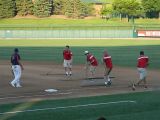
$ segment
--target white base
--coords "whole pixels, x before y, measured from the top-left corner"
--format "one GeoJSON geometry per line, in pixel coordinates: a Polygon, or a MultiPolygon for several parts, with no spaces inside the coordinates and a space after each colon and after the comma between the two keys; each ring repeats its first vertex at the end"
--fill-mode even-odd
{"type": "Polygon", "coordinates": [[[46,89],[45,92],[49,92],[49,93],[53,92],[57,92],[59,90],[53,89],[46,89]]]}

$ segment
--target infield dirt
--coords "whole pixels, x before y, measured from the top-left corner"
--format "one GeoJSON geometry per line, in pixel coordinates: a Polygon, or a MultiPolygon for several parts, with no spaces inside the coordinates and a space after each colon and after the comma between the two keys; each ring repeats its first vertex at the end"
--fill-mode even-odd
{"type": "MultiPolygon", "coordinates": [[[[104,85],[96,85],[96,83],[92,84],[88,86],[82,86],[83,81],[84,83],[85,78],[85,74],[84,65],[73,65],[73,75],[70,77],[66,77],[64,73],[64,70],[62,65],[58,65],[51,62],[29,62],[27,61],[23,62],[24,66],[24,70],[22,73],[21,83],[23,87],[21,88],[13,88],[10,84],[10,83],[13,78],[13,76],[11,72],[11,66],[9,61],[0,61],[0,103],[20,102],[37,100],[50,99],[72,98],[79,97],[105,95],[123,93],[134,92],[138,92],[151,90],[155,90],[160,88],[160,83],[158,70],[148,70],[148,75],[147,79],[148,83],[148,87],[149,88],[145,89],[141,86],[140,87],[136,87],[136,91],[132,91],[131,87],[129,87],[133,81],[137,81],[139,77],[136,67],[134,68],[130,68],[114,66],[111,76],[116,78],[112,78],[112,84],[109,88],[104,85]],[[48,93],[44,91],[46,89],[57,89],[58,91],[59,92],[52,93],[48,93]]],[[[103,75],[104,69],[102,65],[99,65],[96,71],[96,77],[103,77],[103,75]]]]}

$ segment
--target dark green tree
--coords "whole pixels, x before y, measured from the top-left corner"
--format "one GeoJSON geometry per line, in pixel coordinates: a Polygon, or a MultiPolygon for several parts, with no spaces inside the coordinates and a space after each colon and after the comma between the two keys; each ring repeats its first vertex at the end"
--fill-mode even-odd
{"type": "Polygon", "coordinates": [[[66,6],[65,15],[72,18],[79,18],[81,13],[81,0],[68,0],[66,4],[66,6]]]}
{"type": "Polygon", "coordinates": [[[51,0],[35,0],[34,3],[34,15],[38,17],[49,17],[52,13],[53,1],[51,0]]]}
{"type": "Polygon", "coordinates": [[[142,5],[146,14],[146,17],[150,18],[154,18],[159,17],[160,19],[160,0],[142,0],[142,5]]]}
{"type": "Polygon", "coordinates": [[[32,0],[16,0],[16,2],[17,14],[21,16],[32,15],[33,13],[33,5],[32,0]]]}
{"type": "Polygon", "coordinates": [[[15,16],[15,1],[13,0],[0,0],[0,18],[10,18],[15,16]]]}
{"type": "Polygon", "coordinates": [[[81,8],[80,12],[80,16],[85,17],[92,15],[93,15],[94,9],[92,4],[83,3],[82,1],[81,6],[80,10],[81,8]]]}
{"type": "Polygon", "coordinates": [[[53,7],[54,5],[53,9],[54,7],[53,12],[56,16],[57,15],[64,15],[65,14],[66,4],[67,0],[54,0],[53,3],[53,7]]]}
{"type": "Polygon", "coordinates": [[[88,16],[88,15],[92,15],[93,10],[93,6],[89,4],[81,2],[81,0],[67,0],[66,3],[65,11],[65,15],[72,18],[82,18],[88,16]]]}

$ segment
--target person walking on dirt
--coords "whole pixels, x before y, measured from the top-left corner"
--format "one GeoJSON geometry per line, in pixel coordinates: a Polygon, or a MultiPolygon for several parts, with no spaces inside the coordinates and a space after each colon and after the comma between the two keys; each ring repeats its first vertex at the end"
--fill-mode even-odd
{"type": "Polygon", "coordinates": [[[71,51],[69,46],[67,45],[66,45],[64,50],[63,51],[63,56],[64,60],[63,64],[65,71],[66,76],[71,76],[72,74],[72,65],[73,59],[73,55],[71,51]]]}
{"type": "Polygon", "coordinates": [[[16,48],[15,47],[14,52],[11,57],[12,71],[13,75],[14,73],[14,78],[11,82],[10,84],[14,87],[22,87],[20,83],[21,73],[22,70],[24,69],[23,66],[20,61],[21,58],[20,57],[18,48],[16,48]]]}
{"type": "Polygon", "coordinates": [[[144,83],[144,87],[147,88],[147,80],[146,82],[147,73],[146,69],[149,64],[149,57],[144,55],[144,51],[140,51],[140,56],[138,58],[137,66],[140,78],[139,76],[139,79],[141,80],[137,81],[139,82],[134,85],[133,86],[134,89],[136,85],[137,86],[141,83],[143,82],[144,83]]]}
{"type": "Polygon", "coordinates": [[[86,65],[86,78],[88,78],[88,70],[91,74],[91,78],[93,78],[96,70],[96,68],[98,65],[97,59],[90,53],[88,52],[90,51],[85,51],[84,54],[85,54],[87,59],[85,60],[87,60],[86,65]]]}
{"type": "Polygon", "coordinates": [[[109,76],[111,71],[112,71],[113,66],[112,63],[112,59],[110,55],[108,54],[106,50],[105,50],[103,54],[103,58],[104,68],[105,70],[104,75],[105,85],[111,85],[111,81],[110,76],[109,76]]]}

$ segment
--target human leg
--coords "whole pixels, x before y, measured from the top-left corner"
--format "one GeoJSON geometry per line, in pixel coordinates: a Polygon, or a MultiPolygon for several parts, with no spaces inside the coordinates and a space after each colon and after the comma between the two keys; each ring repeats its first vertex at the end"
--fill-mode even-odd
{"type": "Polygon", "coordinates": [[[19,75],[17,65],[13,65],[12,68],[14,74],[14,78],[11,82],[11,85],[14,87],[16,87],[17,81],[19,79],[18,76],[19,78],[18,73],[19,75]]]}
{"type": "Polygon", "coordinates": [[[18,71],[17,76],[16,87],[22,87],[21,84],[20,77],[21,79],[21,67],[19,66],[18,65],[17,70],[18,71]]]}
{"type": "Polygon", "coordinates": [[[94,66],[90,65],[90,69],[91,77],[93,78],[95,76],[96,66],[94,66]]]}
{"type": "Polygon", "coordinates": [[[67,64],[67,60],[64,60],[63,65],[65,72],[65,73],[67,77],[69,73],[68,73],[67,69],[68,65],[67,64]]]}

